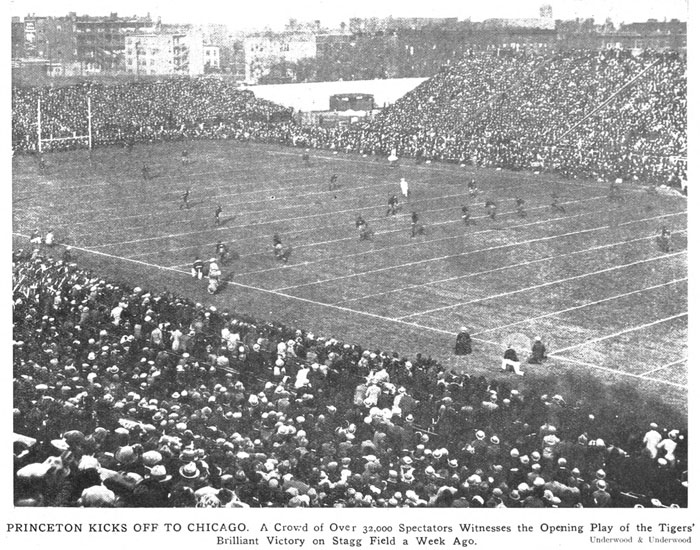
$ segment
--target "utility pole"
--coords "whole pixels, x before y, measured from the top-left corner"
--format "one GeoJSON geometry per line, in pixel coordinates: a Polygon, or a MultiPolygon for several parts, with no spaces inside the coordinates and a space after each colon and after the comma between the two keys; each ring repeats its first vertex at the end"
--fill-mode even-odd
{"type": "Polygon", "coordinates": [[[139,41],[135,43],[136,51],[136,79],[138,82],[139,78],[139,74],[140,70],[139,65],[139,51],[141,43],[139,41]]]}
{"type": "Polygon", "coordinates": [[[42,141],[41,118],[41,100],[39,97],[37,104],[37,129],[38,149],[38,153],[41,154],[42,152],[42,141]]]}
{"type": "Polygon", "coordinates": [[[92,149],[92,120],[91,103],[91,99],[89,94],[87,98],[88,120],[88,147],[90,152],[92,149]]]}

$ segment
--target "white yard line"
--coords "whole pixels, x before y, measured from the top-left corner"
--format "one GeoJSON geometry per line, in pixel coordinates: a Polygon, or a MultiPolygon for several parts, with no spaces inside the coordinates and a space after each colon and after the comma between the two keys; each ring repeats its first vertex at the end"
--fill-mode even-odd
{"type": "Polygon", "coordinates": [[[684,312],[655,321],[632,327],[604,336],[592,339],[570,346],[553,351],[550,355],[558,354],[574,349],[602,341],[632,332],[640,330],[676,319],[687,316],[689,312],[684,312]]]}
{"type": "MultiPolygon", "coordinates": [[[[169,207],[151,211],[150,213],[108,218],[72,223],[71,226],[76,225],[97,224],[105,222],[111,222],[137,218],[152,217],[156,214],[172,214],[176,212],[186,213],[201,210],[211,211],[217,202],[211,197],[205,197],[212,202],[205,204],[192,206],[185,210],[175,210],[172,204],[179,201],[175,199],[165,199],[169,207]]],[[[269,197],[253,201],[239,202],[237,201],[222,203],[222,207],[233,207],[236,215],[240,216],[254,214],[268,213],[297,208],[308,208],[308,204],[296,204],[279,208],[250,211],[238,211],[238,207],[243,205],[268,204],[273,199],[269,197]]],[[[274,202],[283,202],[287,200],[326,194],[335,192],[326,190],[299,195],[285,196],[275,196],[274,202]]],[[[149,224],[148,228],[164,225],[170,226],[176,224],[192,223],[194,219],[188,219],[170,220],[149,224]]],[[[292,188],[270,188],[265,190],[266,192],[275,191],[296,191],[304,185],[292,188]]],[[[333,204],[355,200],[357,198],[348,198],[339,200],[333,200],[333,204]]],[[[363,189],[380,187],[380,185],[361,186],[353,189],[363,189]]],[[[222,195],[216,197],[233,196],[239,196],[238,192],[222,195]]],[[[386,192],[371,196],[384,197],[386,192]]],[[[308,186],[319,187],[318,182],[308,186]]],[[[198,201],[195,193],[194,202],[198,201]]],[[[79,236],[87,235],[91,233],[86,233],[79,236]]]]}
{"type": "MultiPolygon", "coordinates": [[[[240,182],[232,182],[225,184],[222,181],[219,185],[211,186],[198,186],[190,181],[194,178],[213,174],[215,175],[230,176],[230,173],[226,172],[211,171],[194,174],[165,175],[170,181],[170,185],[186,188],[188,185],[198,192],[214,189],[214,190],[223,189],[234,185],[239,188],[242,186],[256,187],[257,183],[248,181],[240,182]],[[182,178],[180,182],[176,182],[171,181],[176,177],[182,178]]],[[[57,188],[63,191],[72,189],[87,188],[95,186],[111,186],[116,187],[119,185],[105,179],[103,182],[79,186],[61,187],[57,188]]],[[[250,194],[262,191],[280,189],[289,190],[289,187],[274,187],[269,188],[259,188],[245,192],[216,195],[214,197],[224,197],[234,195],[250,194]]],[[[285,182],[304,181],[314,176],[308,173],[303,176],[285,179],[285,182]]],[[[106,208],[96,209],[90,210],[90,212],[104,212],[116,210],[123,210],[123,205],[106,208]]],[[[148,184],[144,183],[142,178],[125,179],[125,182],[137,184],[141,187],[148,184]]],[[[90,204],[115,202],[113,198],[105,198],[90,200],[90,204]]],[[[314,183],[295,187],[293,189],[304,187],[319,186],[318,182],[314,183]]],[[[150,184],[157,184],[159,178],[149,179],[150,184]]],[[[271,173],[269,178],[273,179],[280,176],[278,173],[271,173]]],[[[286,174],[299,172],[300,173],[305,170],[290,170],[286,174]]],[[[370,175],[364,176],[369,179],[377,178],[380,176],[370,175]]],[[[80,198],[91,197],[92,193],[80,198]]],[[[44,184],[50,184],[53,182],[44,182],[44,184]]],[[[97,196],[102,196],[102,193],[98,193],[97,196]]],[[[98,179],[104,179],[103,175],[98,179]]],[[[255,170],[247,170],[250,172],[255,170]]]]}
{"type": "Polygon", "coordinates": [[[589,302],[583,304],[530,318],[481,331],[472,334],[472,336],[480,335],[531,322],[545,318],[554,316],[585,308],[629,296],[672,285],[689,280],[685,277],[641,289],[619,294],[606,298],[589,302]]]}
{"type": "MultiPolygon", "coordinates": [[[[276,291],[283,291],[326,283],[361,276],[414,266],[472,254],[483,252],[547,241],[564,237],[583,234],[610,228],[606,225],[587,229],[570,232],[562,234],[546,236],[513,243],[508,243],[487,247],[481,249],[473,250],[410,262],[393,266],[387,266],[371,270],[344,275],[307,283],[277,288],[276,291]]],[[[552,220],[539,221],[531,224],[544,223],[552,220]]],[[[423,313],[434,311],[430,310],[423,313]]],[[[458,305],[448,307],[457,307],[458,305]]]]}
{"type": "MultiPolygon", "coordinates": [[[[172,193],[173,197],[163,196],[160,203],[168,206],[158,209],[152,209],[149,213],[132,215],[121,217],[113,217],[73,223],[72,225],[95,223],[117,220],[151,216],[155,213],[173,213],[173,203],[180,202],[180,197],[184,189],[190,187],[193,196],[192,200],[197,200],[203,190],[208,188],[201,188],[191,185],[180,185],[176,188],[158,189],[158,192],[172,193]]],[[[301,185],[293,187],[279,187],[261,188],[251,191],[226,193],[209,196],[204,196],[211,204],[190,207],[190,211],[198,209],[211,208],[217,198],[243,195],[274,191],[287,191],[294,190],[304,187],[319,187],[319,182],[311,184],[301,185]]],[[[116,211],[123,211],[125,207],[124,203],[114,206],[82,210],[81,213],[88,213],[92,214],[116,211]]],[[[143,188],[132,190],[131,196],[135,196],[141,193],[150,193],[154,190],[143,188]]],[[[115,203],[115,198],[111,197],[107,199],[90,201],[90,203],[104,202],[115,203]]],[[[265,201],[261,200],[241,203],[230,203],[231,205],[240,204],[252,204],[265,201]]],[[[308,178],[289,179],[287,182],[294,181],[302,181],[308,178]]],[[[226,189],[226,185],[209,188],[211,189],[226,189]]],[[[139,198],[135,197],[133,202],[142,202],[139,198]]],[[[237,183],[232,183],[227,187],[235,187],[237,183]]]]}
{"type": "MultiPolygon", "coordinates": [[[[413,248],[437,242],[459,239],[463,239],[469,236],[502,230],[498,228],[488,228],[482,230],[445,237],[407,242],[403,244],[396,244],[392,243],[384,247],[376,247],[356,253],[335,256],[308,261],[298,264],[289,264],[286,269],[304,267],[318,263],[325,263],[337,259],[345,259],[366,255],[374,255],[384,250],[394,250],[407,247],[413,248]]],[[[508,229],[513,229],[586,216],[592,212],[584,212],[571,216],[565,216],[521,224],[510,225],[508,229]]],[[[348,241],[358,241],[357,234],[350,237],[346,237],[324,241],[316,241],[308,243],[294,244],[294,249],[312,247],[348,241]]],[[[374,235],[381,235],[408,231],[407,226],[399,228],[380,231],[376,231],[374,235]]],[[[462,224],[461,218],[432,223],[431,227],[454,224],[462,224]]],[[[239,276],[262,273],[276,270],[273,268],[265,268],[265,269],[239,273],[239,276]]],[[[566,204],[596,200],[603,197],[594,197],[570,202],[566,204]]],[[[257,253],[245,255],[241,257],[266,256],[270,253],[257,253]]],[[[392,220],[384,217],[367,220],[372,222],[379,221],[392,220]]],[[[488,215],[474,217],[474,220],[487,219],[488,215]]],[[[532,211],[549,208],[548,205],[532,209],[532,211]]],[[[502,212],[502,216],[516,213],[516,211],[502,212]]],[[[447,209],[436,209],[423,212],[439,212],[447,209]]],[[[408,214],[400,214],[401,219],[408,219],[408,214]]],[[[303,229],[302,233],[309,231],[303,229]]]]}
{"type": "MultiPolygon", "coordinates": [[[[409,242],[397,245],[393,244],[385,247],[374,248],[353,254],[348,254],[304,262],[299,264],[291,264],[287,266],[287,270],[306,266],[317,263],[323,263],[337,259],[345,259],[380,252],[386,249],[394,250],[398,248],[409,247],[414,247],[441,241],[466,238],[466,236],[501,230],[497,228],[488,228],[483,230],[446,237],[409,242]]],[[[346,237],[324,241],[314,241],[307,243],[294,243],[293,247],[297,249],[358,240],[357,234],[350,237],[346,237]]],[[[571,216],[565,216],[510,226],[509,229],[525,227],[550,222],[576,218],[606,211],[597,211],[593,212],[585,212],[571,216]]],[[[206,243],[195,245],[139,254],[131,257],[138,257],[147,256],[166,251],[178,251],[213,246],[218,243],[206,243]]],[[[287,236],[330,228],[347,227],[348,223],[340,225],[336,224],[295,231],[286,234],[287,236]]],[[[264,238],[272,237],[272,233],[244,238],[236,239],[236,244],[250,239],[258,241],[264,238]]],[[[462,224],[461,218],[433,223],[431,227],[454,224],[462,224]]],[[[407,232],[407,227],[375,232],[375,235],[381,235],[400,232],[407,232]]],[[[238,276],[262,273],[276,270],[276,268],[268,268],[264,269],[239,273],[238,276]]],[[[571,204],[591,201],[604,198],[602,195],[579,200],[570,201],[562,204],[571,204]]],[[[384,216],[377,218],[369,218],[367,222],[375,222],[392,221],[396,219],[384,216]]],[[[269,256],[269,252],[242,255],[241,258],[261,256],[269,256]]],[[[422,213],[440,212],[451,208],[428,210],[422,213]]],[[[533,211],[550,208],[548,205],[531,209],[533,211]]],[[[515,210],[501,213],[501,216],[517,213],[515,210]]],[[[475,220],[487,219],[488,215],[474,217],[475,220]]],[[[356,210],[360,212],[367,209],[376,209],[376,207],[368,207],[356,210]]],[[[408,214],[399,214],[399,219],[406,219],[408,214]]],[[[184,266],[190,264],[179,264],[184,266]]]]}
{"type": "Polygon", "coordinates": [[[412,317],[421,316],[439,311],[443,311],[471,304],[512,295],[523,292],[535,290],[549,286],[592,276],[650,262],[660,260],[666,259],[686,254],[685,250],[671,254],[665,254],[625,264],[613,266],[599,270],[546,282],[536,285],[502,293],[492,295],[450,305],[417,312],[411,314],[398,317],[398,319],[404,319],[412,317]]]}
{"type": "Polygon", "coordinates": [[[650,374],[667,368],[673,366],[680,364],[685,363],[689,360],[688,359],[687,357],[682,359],[668,363],[664,365],[660,366],[643,373],[642,374],[641,376],[646,376],[650,374]]]}
{"type": "MultiPolygon", "coordinates": [[[[176,237],[200,234],[222,229],[243,228],[248,228],[253,225],[257,226],[266,225],[291,221],[311,219],[326,216],[334,216],[338,214],[350,212],[357,212],[362,210],[356,208],[343,210],[324,212],[323,213],[280,219],[276,220],[262,221],[256,224],[245,224],[233,226],[226,226],[210,227],[206,229],[202,230],[170,234],[131,240],[94,245],[96,247],[117,246],[164,239],[170,239],[176,237]]],[[[450,195],[439,197],[442,199],[457,197],[462,195],[450,195]]],[[[430,210],[425,212],[430,212],[446,210],[447,208],[442,209],[430,210]]],[[[339,225],[332,225],[331,227],[336,227],[339,225]]],[[[312,228],[314,231],[320,228],[312,228]]],[[[427,201],[436,199],[426,199],[427,201]]]]}
{"type": "MultiPolygon", "coordinates": [[[[428,326],[425,326],[415,323],[403,321],[375,314],[334,305],[284,293],[273,290],[261,288],[229,280],[226,284],[238,287],[261,292],[333,309],[350,313],[369,317],[416,328],[421,328],[435,332],[445,334],[453,334],[452,332],[428,326]]],[[[117,255],[77,246],[72,246],[73,249],[101,256],[115,259],[137,264],[156,269],[169,271],[186,275],[191,278],[191,271],[170,267],[166,267],[151,263],[117,255]]],[[[29,239],[28,235],[13,232],[13,235],[29,239]]]]}
{"type": "MultiPolygon", "coordinates": [[[[414,323],[335,305],[275,291],[231,281],[227,283],[238,287],[273,295],[336,310],[377,319],[410,327],[422,329],[441,334],[454,336],[454,332],[426,325],[414,323]]],[[[161,266],[154,264],[86,248],[74,246],[73,249],[93,254],[133,263],[160,270],[164,270],[191,276],[188,271],[161,266]]],[[[555,357],[564,361],[571,362],[619,375],[648,380],[684,389],[687,388],[682,385],[611,369],[597,365],[585,363],[564,357],[556,356],[554,352],[549,354],[550,357],[555,357]]],[[[502,344],[474,337],[475,341],[502,348],[502,344]]],[[[13,232],[13,235],[25,238],[29,236],[13,232]]]]}
{"type": "Polygon", "coordinates": [[[550,358],[555,358],[559,360],[607,372],[617,375],[634,378],[640,380],[644,380],[656,383],[667,385],[681,389],[688,390],[687,386],[680,384],[655,378],[613,369],[590,363],[552,354],[548,354],[550,358]]]}
{"type": "MultiPolygon", "coordinates": [[[[215,199],[219,197],[236,197],[246,194],[268,193],[272,191],[281,191],[288,192],[291,196],[276,197],[276,200],[280,201],[286,199],[320,195],[335,194],[345,191],[353,191],[363,189],[380,188],[395,185],[394,182],[383,181],[382,183],[356,187],[349,187],[332,191],[326,190],[309,193],[302,195],[294,195],[294,192],[307,187],[317,187],[324,185],[319,182],[291,187],[279,187],[261,188],[243,193],[235,192],[206,197],[207,201],[212,201],[211,204],[196,205],[189,208],[188,212],[196,210],[211,210],[215,199]]],[[[175,198],[168,198],[163,201],[168,205],[164,208],[152,210],[148,213],[77,222],[73,222],[71,226],[101,223],[148,217],[153,217],[154,213],[161,214],[173,213],[173,203],[179,201],[175,198]]],[[[239,206],[249,204],[264,204],[270,201],[269,197],[258,200],[243,202],[233,201],[222,206],[233,206],[236,211],[239,206]]],[[[434,197],[424,197],[418,199],[411,204],[418,204],[428,201],[465,196],[466,192],[455,195],[446,195],[434,197]]],[[[149,225],[149,227],[164,225],[171,226],[175,224],[193,223],[190,218],[179,220],[167,220],[149,225]]],[[[123,205],[106,208],[82,211],[91,213],[123,210],[123,205]]],[[[239,215],[266,213],[270,212],[270,208],[265,210],[240,212],[239,215]]],[[[293,205],[274,209],[274,211],[297,208],[301,208],[308,205],[293,205]]],[[[336,203],[356,200],[357,196],[333,202],[336,203]]],[[[80,233],[72,236],[79,238],[92,233],[80,233]]],[[[194,188],[195,195],[193,199],[195,202],[200,188],[194,188]]],[[[533,182],[518,186],[518,188],[537,184],[533,182]]],[[[371,197],[385,197],[387,193],[380,193],[371,197]]],[[[368,175],[367,179],[376,179],[381,176],[368,175]]],[[[561,204],[569,204],[577,201],[569,201],[561,204]]],[[[216,189],[225,188],[217,185],[216,189]]],[[[427,212],[433,212],[439,210],[428,210],[427,212]]],[[[365,210],[364,206],[359,211],[365,210]]],[[[297,178],[303,180],[309,178],[297,178]]],[[[113,198],[108,200],[113,202],[113,198]]]]}
{"type": "MultiPolygon", "coordinates": [[[[392,293],[415,289],[437,284],[459,280],[472,277],[525,266],[593,251],[617,246],[626,245],[635,242],[649,240],[657,238],[656,236],[648,236],[639,238],[601,245],[567,253],[549,256],[528,261],[483,271],[431,281],[411,285],[404,287],[366,295],[336,302],[338,304],[364,300],[370,298],[387,295],[392,293]]],[[[619,225],[625,225],[647,221],[649,219],[644,219],[619,225]]]]}
{"type": "MultiPolygon", "coordinates": [[[[549,353],[548,357],[558,359],[562,361],[572,363],[617,375],[659,383],[665,384],[687,390],[687,387],[683,385],[654,378],[650,378],[632,373],[614,369],[591,363],[569,358],[562,356],[558,356],[553,353],[549,353]]],[[[495,342],[488,340],[477,338],[473,338],[473,340],[478,342],[496,347],[503,351],[506,347],[501,343],[495,342]]],[[[529,353],[531,351],[529,350],[522,349],[523,352],[529,353]]],[[[526,364],[523,367],[528,368],[526,364]]]]}
{"type": "MultiPolygon", "coordinates": [[[[596,184],[577,181],[565,181],[561,179],[556,179],[557,175],[550,173],[536,175],[532,172],[526,171],[516,172],[506,169],[500,169],[489,167],[462,166],[455,163],[452,168],[443,164],[419,165],[409,165],[411,170],[416,169],[421,170],[436,171],[473,176],[483,171],[496,172],[511,179],[525,179],[536,180],[540,183],[549,183],[579,187],[584,187],[596,189],[608,189],[610,184],[604,183],[596,184]]],[[[311,159],[317,159],[347,162],[377,166],[383,166],[388,170],[394,170],[397,168],[389,166],[388,161],[382,160],[373,161],[358,159],[351,159],[333,156],[319,155],[312,155],[311,159]]],[[[283,156],[298,156],[300,153],[294,153],[278,151],[266,151],[267,154],[283,156]]],[[[637,193],[646,191],[633,187],[625,188],[625,190],[637,193]]],[[[412,157],[403,157],[403,161],[412,161],[412,157]]],[[[398,167],[408,168],[405,164],[398,167]]]]}

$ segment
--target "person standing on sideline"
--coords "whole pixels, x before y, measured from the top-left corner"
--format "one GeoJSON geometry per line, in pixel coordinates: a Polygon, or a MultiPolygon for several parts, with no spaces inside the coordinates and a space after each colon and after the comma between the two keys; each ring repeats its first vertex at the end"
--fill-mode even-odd
{"type": "Polygon", "coordinates": [[[534,342],[531,349],[532,353],[529,359],[528,358],[528,363],[533,364],[540,364],[547,359],[546,352],[546,347],[542,342],[540,336],[534,338],[534,342]]]}
{"type": "Polygon", "coordinates": [[[649,429],[645,434],[643,440],[644,448],[642,452],[649,458],[652,460],[656,460],[658,455],[658,446],[664,438],[658,430],[658,425],[653,422],[649,424],[649,429]]]}
{"type": "Polygon", "coordinates": [[[469,334],[467,327],[462,326],[460,330],[461,331],[457,334],[454,353],[459,356],[470,355],[472,352],[471,338],[469,334]]]}
{"type": "Polygon", "coordinates": [[[398,165],[398,163],[399,159],[397,155],[397,151],[396,148],[393,148],[388,158],[389,165],[393,167],[399,166],[398,165]]]}
{"type": "Polygon", "coordinates": [[[520,363],[517,354],[510,343],[507,348],[504,354],[501,367],[503,371],[507,371],[511,367],[515,373],[521,376],[525,375],[520,368],[520,363]]]}
{"type": "Polygon", "coordinates": [[[409,189],[407,181],[402,177],[400,180],[400,188],[402,196],[407,200],[409,197],[409,189]]]}
{"type": "Polygon", "coordinates": [[[209,261],[209,266],[208,275],[209,281],[207,291],[209,294],[213,294],[217,292],[219,288],[220,281],[222,274],[221,270],[217,262],[216,258],[211,258],[209,261]]]}

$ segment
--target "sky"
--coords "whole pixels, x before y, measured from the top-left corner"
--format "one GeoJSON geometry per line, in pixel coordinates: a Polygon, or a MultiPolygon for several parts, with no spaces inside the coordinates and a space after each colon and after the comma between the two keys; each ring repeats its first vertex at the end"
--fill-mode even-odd
{"type": "Polygon", "coordinates": [[[240,30],[269,27],[274,29],[279,28],[292,17],[300,21],[320,20],[324,26],[335,27],[352,17],[454,17],[479,21],[489,18],[510,17],[515,18],[538,17],[540,5],[551,4],[556,19],[569,19],[594,17],[599,23],[610,17],[615,23],[642,21],[652,18],[660,20],[675,18],[688,20],[688,0],[488,0],[430,0],[345,0],[257,0],[250,2],[211,0],[121,0],[115,1],[75,0],[9,0],[10,14],[23,17],[29,14],[58,16],[73,11],[81,15],[106,15],[116,11],[120,16],[143,15],[149,13],[154,18],[160,16],[165,23],[221,23],[240,30]]]}

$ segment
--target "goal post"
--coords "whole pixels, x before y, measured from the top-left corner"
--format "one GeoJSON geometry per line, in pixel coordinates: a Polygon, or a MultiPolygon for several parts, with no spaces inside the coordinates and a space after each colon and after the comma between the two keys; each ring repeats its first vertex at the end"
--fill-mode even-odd
{"type": "Polygon", "coordinates": [[[53,143],[57,143],[69,141],[78,142],[84,142],[87,146],[89,150],[92,150],[93,143],[92,134],[92,119],[91,100],[89,96],[87,98],[87,134],[83,135],[79,135],[74,131],[72,135],[55,137],[51,133],[49,137],[45,137],[42,128],[42,120],[41,97],[37,101],[37,150],[40,155],[44,149],[44,144],[49,145],[53,143]]]}

